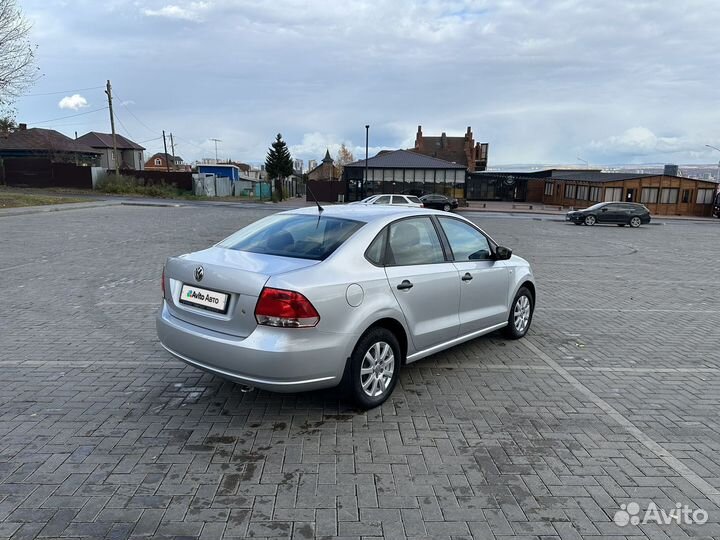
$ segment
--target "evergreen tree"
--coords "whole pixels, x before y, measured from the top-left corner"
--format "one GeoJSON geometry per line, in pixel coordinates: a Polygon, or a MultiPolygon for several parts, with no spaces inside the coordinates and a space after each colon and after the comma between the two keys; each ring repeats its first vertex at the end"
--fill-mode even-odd
{"type": "Polygon", "coordinates": [[[282,189],[282,180],[292,175],[293,171],[293,165],[291,156],[286,144],[282,139],[282,135],[278,133],[275,140],[271,146],[266,157],[265,167],[267,175],[270,180],[274,180],[275,190],[279,200],[283,200],[282,189]]]}

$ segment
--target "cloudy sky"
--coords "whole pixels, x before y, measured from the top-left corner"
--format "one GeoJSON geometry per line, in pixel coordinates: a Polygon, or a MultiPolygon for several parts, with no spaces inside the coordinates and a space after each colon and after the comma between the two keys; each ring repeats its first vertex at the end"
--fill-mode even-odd
{"type": "Polygon", "coordinates": [[[471,125],[477,141],[490,142],[490,166],[523,163],[579,163],[578,156],[594,164],[669,162],[710,164],[720,157],[704,144],[720,145],[720,13],[714,0],[623,0],[272,0],[17,0],[32,24],[42,78],[16,105],[19,121],[68,133],[110,130],[102,84],[112,79],[119,132],[146,146],[149,152],[162,151],[161,129],[174,133],[178,152],[186,161],[215,156],[213,138],[219,138],[219,157],[254,162],[262,161],[275,134],[281,131],[295,157],[320,160],[327,146],[333,154],[344,141],[358,158],[364,156],[365,124],[370,124],[370,149],[411,147],[419,123],[425,134],[461,135],[471,125]]]}

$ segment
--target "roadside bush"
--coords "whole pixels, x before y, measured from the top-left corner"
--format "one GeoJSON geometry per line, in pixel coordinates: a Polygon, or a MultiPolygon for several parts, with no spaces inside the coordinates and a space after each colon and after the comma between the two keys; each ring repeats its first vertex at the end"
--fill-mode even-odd
{"type": "Polygon", "coordinates": [[[105,193],[139,195],[152,197],[167,198],[177,197],[179,193],[178,189],[173,185],[169,185],[163,182],[159,184],[151,183],[146,183],[144,179],[139,179],[132,176],[108,174],[106,173],[98,178],[96,185],[96,189],[105,193]]]}

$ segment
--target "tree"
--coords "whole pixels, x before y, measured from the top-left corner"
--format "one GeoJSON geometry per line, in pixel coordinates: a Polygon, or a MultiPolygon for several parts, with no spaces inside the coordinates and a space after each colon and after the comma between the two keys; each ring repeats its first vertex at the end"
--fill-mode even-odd
{"type": "Polygon", "coordinates": [[[17,125],[14,118],[12,114],[7,114],[0,117],[0,135],[6,135],[16,130],[17,129],[17,125]]]}
{"type": "Polygon", "coordinates": [[[342,143],[337,155],[335,162],[335,164],[338,170],[338,177],[341,178],[345,165],[354,161],[355,161],[354,157],[351,151],[346,147],[345,143],[342,143]]]}
{"type": "Polygon", "coordinates": [[[30,25],[16,4],[16,0],[0,0],[0,106],[7,107],[37,79],[37,70],[34,66],[35,50],[29,39],[30,25]]]}
{"type": "Polygon", "coordinates": [[[265,168],[268,178],[275,181],[275,190],[280,201],[283,197],[282,190],[282,180],[293,174],[293,165],[291,156],[286,144],[282,139],[282,135],[278,133],[267,154],[265,164],[265,168]]]}

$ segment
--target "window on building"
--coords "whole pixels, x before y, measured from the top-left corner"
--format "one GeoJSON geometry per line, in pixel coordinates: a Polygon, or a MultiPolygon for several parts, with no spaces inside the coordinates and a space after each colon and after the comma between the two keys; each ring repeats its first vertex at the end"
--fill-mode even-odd
{"type": "Polygon", "coordinates": [[[658,202],[659,188],[654,188],[643,188],[641,192],[641,196],[640,203],[647,203],[654,204],[658,202]]]}
{"type": "Polygon", "coordinates": [[[552,196],[554,192],[554,182],[545,182],[545,186],[544,193],[547,196],[552,196]]]}
{"type": "Polygon", "coordinates": [[[156,158],[154,161],[154,163],[157,167],[158,166],[162,165],[162,160],[160,158],[156,158]]]}
{"type": "Polygon", "coordinates": [[[605,189],[605,202],[622,201],[622,195],[623,187],[609,187],[605,189]]]}
{"type": "Polygon", "coordinates": [[[697,193],[696,204],[711,204],[713,201],[714,189],[698,189],[697,193]]]}
{"type": "Polygon", "coordinates": [[[579,185],[578,187],[577,185],[576,199],[579,200],[588,200],[588,194],[589,186],[583,185],[579,185]]]}
{"type": "Polygon", "coordinates": [[[600,201],[602,196],[602,188],[598,187],[590,187],[589,193],[589,200],[595,202],[600,201]]]}
{"type": "Polygon", "coordinates": [[[576,190],[577,186],[572,184],[566,184],[565,186],[564,195],[566,199],[575,199],[576,195],[576,190]]]}
{"type": "Polygon", "coordinates": [[[691,198],[691,190],[687,189],[683,190],[682,195],[681,202],[684,203],[689,203],[691,198]]]}
{"type": "Polygon", "coordinates": [[[664,188],[661,190],[660,203],[663,204],[673,204],[677,203],[678,199],[679,189],[677,188],[664,188]]]}

